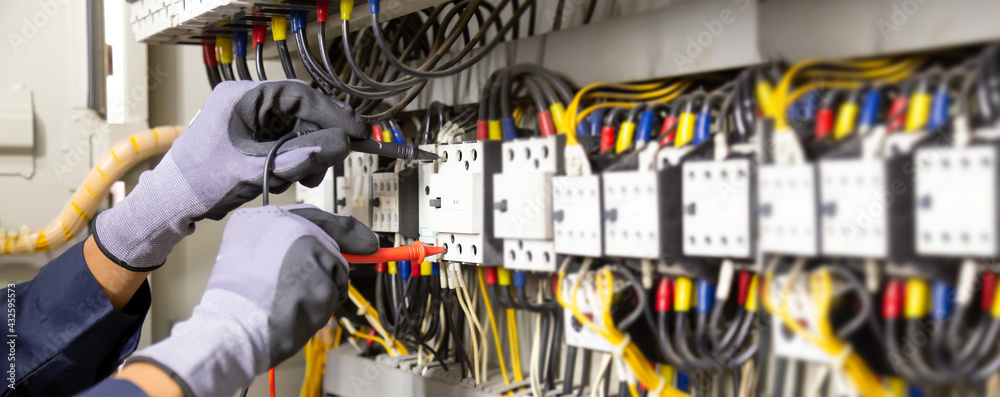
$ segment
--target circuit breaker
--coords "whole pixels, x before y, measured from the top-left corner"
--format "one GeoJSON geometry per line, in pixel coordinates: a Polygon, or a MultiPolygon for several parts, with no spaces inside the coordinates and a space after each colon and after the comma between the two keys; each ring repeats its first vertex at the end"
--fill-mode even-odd
{"type": "Polygon", "coordinates": [[[495,237],[493,231],[493,176],[503,168],[500,157],[501,141],[477,141],[472,142],[439,145],[437,153],[440,157],[437,173],[430,176],[429,190],[425,192],[429,198],[426,203],[422,203],[429,211],[431,230],[436,234],[438,243],[448,249],[441,259],[483,265],[502,265],[501,244],[495,237]]]}
{"type": "Polygon", "coordinates": [[[916,172],[915,182],[916,232],[916,250],[919,255],[965,257],[974,256],[993,257],[1000,254],[998,247],[998,221],[997,210],[998,148],[994,143],[960,148],[927,148],[916,150],[914,157],[916,172]]]}
{"type": "MultiPolygon", "coordinates": [[[[436,234],[430,226],[433,218],[432,215],[438,209],[428,206],[431,199],[430,182],[431,176],[437,172],[437,166],[438,162],[425,162],[418,164],[418,190],[417,188],[418,232],[419,239],[423,244],[437,245],[437,239],[436,234]]],[[[435,153],[437,153],[437,145],[421,145],[419,149],[435,153]]]]}
{"type": "Polygon", "coordinates": [[[755,254],[754,218],[751,214],[755,198],[754,163],[749,157],[722,161],[690,161],[682,163],[683,175],[683,253],[688,256],[719,257],[745,259],[752,259],[755,254]]]}
{"type": "Polygon", "coordinates": [[[337,214],[353,216],[367,226],[372,227],[371,209],[372,187],[372,175],[377,167],[377,159],[375,155],[353,152],[343,161],[344,176],[336,178],[336,197],[335,206],[337,214]]]}
{"type": "Polygon", "coordinates": [[[759,186],[759,200],[758,211],[760,226],[760,249],[766,253],[802,256],[816,256],[819,252],[819,238],[817,213],[818,195],[816,180],[816,166],[811,164],[799,165],[770,165],[760,167],[758,182],[759,186]]]}
{"type": "Polygon", "coordinates": [[[596,175],[586,175],[584,176],[557,176],[552,178],[553,210],[552,218],[553,222],[555,250],[557,254],[596,257],[604,256],[602,213],[603,215],[601,177],[596,175]]]}
{"type": "Polygon", "coordinates": [[[912,172],[903,172],[907,164],[911,164],[911,156],[899,156],[890,160],[874,159],[832,159],[819,161],[821,248],[823,255],[846,257],[857,257],[890,260],[906,260],[912,258],[913,224],[913,193],[912,172]]]}
{"type": "Polygon", "coordinates": [[[295,193],[297,202],[313,205],[327,212],[336,212],[335,203],[336,190],[335,183],[337,177],[334,176],[334,168],[330,167],[325,174],[324,178],[318,186],[311,188],[306,187],[300,184],[295,184],[295,193]]]}
{"type": "MultiPolygon", "coordinates": [[[[564,325],[566,345],[602,352],[611,352],[612,347],[609,341],[578,321],[571,310],[562,310],[564,325]]],[[[577,292],[576,302],[583,307],[590,307],[588,298],[595,296],[593,282],[582,282],[577,292]]],[[[562,299],[572,302],[573,287],[577,279],[577,274],[570,274],[564,277],[561,289],[562,299]]],[[[603,327],[603,317],[583,310],[584,315],[599,327],[603,327]]]]}
{"type": "Polygon", "coordinates": [[[494,196],[492,205],[495,237],[503,240],[503,258],[504,266],[511,269],[538,271],[555,271],[557,266],[553,236],[552,211],[552,177],[561,171],[561,155],[565,137],[552,136],[540,138],[505,141],[502,146],[502,172],[493,177],[494,196]]]}
{"type": "Polygon", "coordinates": [[[372,210],[371,227],[372,231],[379,232],[389,232],[394,233],[398,231],[399,221],[399,199],[398,197],[399,185],[397,174],[393,173],[376,173],[372,175],[372,191],[371,206],[372,210]]]}
{"type": "Polygon", "coordinates": [[[658,171],[636,171],[606,172],[602,174],[602,186],[604,203],[603,220],[605,245],[605,256],[651,259],[668,259],[680,257],[682,249],[681,236],[681,188],[680,177],[681,167],[668,166],[658,171]]]}

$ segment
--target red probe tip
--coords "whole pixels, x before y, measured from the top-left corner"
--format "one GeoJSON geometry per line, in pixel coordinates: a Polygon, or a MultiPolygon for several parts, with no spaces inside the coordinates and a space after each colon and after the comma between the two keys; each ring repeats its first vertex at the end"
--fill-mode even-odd
{"type": "Polygon", "coordinates": [[[413,245],[389,248],[380,248],[374,255],[360,255],[344,253],[342,255],[348,263],[376,263],[396,261],[412,261],[418,264],[423,262],[426,257],[441,254],[447,251],[444,247],[432,246],[425,246],[420,241],[416,241],[413,245]]]}

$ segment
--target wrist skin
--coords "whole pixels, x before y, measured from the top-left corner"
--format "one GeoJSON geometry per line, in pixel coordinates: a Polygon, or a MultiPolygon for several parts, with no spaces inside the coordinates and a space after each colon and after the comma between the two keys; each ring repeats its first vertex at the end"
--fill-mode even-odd
{"type": "Polygon", "coordinates": [[[150,397],[185,397],[181,389],[174,379],[161,369],[153,364],[142,362],[137,362],[126,366],[115,378],[129,381],[137,386],[150,397]]]}

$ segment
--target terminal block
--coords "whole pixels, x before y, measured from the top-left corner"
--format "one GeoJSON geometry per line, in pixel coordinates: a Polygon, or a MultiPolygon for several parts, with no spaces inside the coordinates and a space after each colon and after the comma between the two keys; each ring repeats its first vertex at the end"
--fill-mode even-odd
{"type": "Polygon", "coordinates": [[[587,175],[585,176],[557,176],[552,178],[553,212],[552,216],[554,233],[555,250],[556,254],[596,257],[604,256],[603,241],[604,236],[602,216],[603,212],[601,178],[597,175],[587,175]]]}
{"type": "Polygon", "coordinates": [[[552,210],[552,177],[561,172],[561,155],[565,137],[552,136],[540,138],[507,141],[502,144],[502,172],[493,176],[493,229],[496,237],[503,240],[503,261],[505,268],[535,271],[555,271],[557,266],[553,233],[552,210]]]}
{"type": "Polygon", "coordinates": [[[926,148],[917,150],[914,156],[916,171],[915,181],[916,231],[916,252],[921,255],[953,257],[994,257],[1000,254],[998,238],[998,218],[996,205],[998,197],[998,148],[995,143],[961,148],[926,148]]]}
{"type": "Polygon", "coordinates": [[[770,165],[760,167],[758,182],[759,190],[759,201],[758,210],[760,226],[760,249],[765,253],[800,256],[816,256],[819,252],[819,238],[817,210],[818,190],[816,179],[816,166],[811,164],[799,165],[770,165]]]}
{"type": "Polygon", "coordinates": [[[901,261],[912,259],[913,245],[913,184],[912,171],[904,172],[906,164],[912,164],[910,156],[899,156],[889,160],[832,159],[819,161],[821,246],[822,253],[829,256],[854,257],[901,261]]]}
{"type": "Polygon", "coordinates": [[[605,245],[605,255],[615,257],[670,260],[679,258],[682,252],[681,225],[681,167],[673,166],[666,166],[658,171],[636,171],[606,172],[602,174],[602,185],[604,204],[603,221],[605,245]]]}
{"type": "Polygon", "coordinates": [[[682,163],[683,175],[683,250],[685,255],[690,256],[752,259],[755,255],[755,217],[751,215],[755,202],[756,189],[755,182],[755,164],[751,158],[741,158],[722,161],[690,161],[682,163]]]}
{"type": "Polygon", "coordinates": [[[352,216],[368,226],[372,226],[371,210],[372,186],[372,176],[377,166],[377,159],[375,155],[354,152],[350,154],[344,162],[343,169],[343,176],[336,177],[336,188],[335,207],[338,214],[352,216]]]}
{"type": "Polygon", "coordinates": [[[427,202],[419,204],[429,209],[430,229],[436,234],[438,243],[449,250],[442,256],[443,260],[493,266],[502,264],[501,243],[494,237],[492,204],[494,200],[493,189],[493,176],[502,170],[501,151],[501,141],[476,141],[474,142],[439,145],[437,152],[440,157],[437,173],[430,176],[429,188],[426,194],[430,197],[427,202]]]}

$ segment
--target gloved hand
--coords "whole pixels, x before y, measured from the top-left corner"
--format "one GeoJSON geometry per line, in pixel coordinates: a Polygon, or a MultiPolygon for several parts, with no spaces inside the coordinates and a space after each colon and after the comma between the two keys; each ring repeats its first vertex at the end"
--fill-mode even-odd
{"type": "Polygon", "coordinates": [[[152,170],[143,173],[138,184],[122,203],[98,215],[94,222],[94,238],[103,253],[118,264],[130,270],[149,271],[162,265],[175,244],[194,231],[194,222],[204,218],[219,220],[232,210],[261,194],[265,158],[274,141],[287,133],[304,130],[316,132],[288,140],[276,156],[269,191],[279,194],[297,181],[311,187],[318,185],[329,167],[342,161],[350,151],[350,137],[359,138],[366,136],[362,120],[350,107],[313,89],[300,81],[286,80],[270,82],[226,82],[218,85],[189,127],[176,141],[159,164],[152,170]]]}
{"type": "Polygon", "coordinates": [[[309,205],[273,206],[239,210],[233,214],[226,227],[217,260],[201,302],[194,310],[191,318],[174,326],[170,337],[135,354],[131,361],[148,362],[158,366],[173,377],[187,396],[215,396],[232,395],[236,390],[249,384],[254,377],[293,355],[326,323],[337,307],[348,298],[348,267],[340,252],[371,254],[378,250],[378,242],[374,233],[354,218],[327,213],[309,205]]]}

